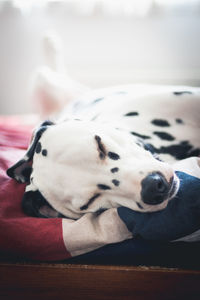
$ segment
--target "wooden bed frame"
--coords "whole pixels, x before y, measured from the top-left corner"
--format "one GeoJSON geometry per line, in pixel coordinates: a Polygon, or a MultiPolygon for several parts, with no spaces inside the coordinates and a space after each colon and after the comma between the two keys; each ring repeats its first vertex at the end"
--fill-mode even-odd
{"type": "Polygon", "coordinates": [[[91,265],[69,264],[58,263],[54,264],[44,263],[18,263],[0,262],[0,299],[4,299],[21,300],[25,299],[29,300],[50,299],[70,299],[92,300],[99,299],[116,299],[114,300],[132,299],[136,300],[141,299],[155,300],[156,299],[168,300],[173,299],[189,299],[200,299],[200,271],[175,269],[171,268],[147,267],[91,265]]]}

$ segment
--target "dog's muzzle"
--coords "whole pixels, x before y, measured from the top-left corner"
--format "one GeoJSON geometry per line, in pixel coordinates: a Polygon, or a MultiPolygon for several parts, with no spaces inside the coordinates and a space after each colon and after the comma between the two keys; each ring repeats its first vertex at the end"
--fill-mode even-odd
{"type": "Polygon", "coordinates": [[[175,189],[173,188],[174,184],[173,178],[171,179],[169,183],[161,173],[157,172],[149,175],[142,180],[141,185],[142,186],[141,195],[143,202],[150,205],[156,205],[161,203],[171,196],[171,191],[175,189]]]}

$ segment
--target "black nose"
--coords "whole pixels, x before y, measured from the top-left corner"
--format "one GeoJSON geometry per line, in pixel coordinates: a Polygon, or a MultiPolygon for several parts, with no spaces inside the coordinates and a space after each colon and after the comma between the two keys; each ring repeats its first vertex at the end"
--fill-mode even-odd
{"type": "Polygon", "coordinates": [[[167,197],[168,194],[170,189],[170,185],[162,174],[157,172],[158,173],[153,173],[144,178],[141,183],[142,187],[141,193],[142,199],[144,203],[154,205],[162,203],[167,197]]]}

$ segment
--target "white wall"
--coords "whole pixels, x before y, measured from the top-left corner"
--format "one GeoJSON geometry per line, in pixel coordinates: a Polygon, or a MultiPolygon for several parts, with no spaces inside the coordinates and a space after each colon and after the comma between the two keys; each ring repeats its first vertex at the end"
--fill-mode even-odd
{"type": "Polygon", "coordinates": [[[144,18],[123,18],[100,16],[70,16],[63,11],[55,8],[44,11],[34,11],[30,14],[23,16],[19,11],[7,9],[0,11],[0,114],[21,113],[31,112],[31,107],[28,95],[28,88],[31,75],[34,69],[42,63],[41,39],[45,31],[53,28],[63,39],[65,51],[65,63],[70,74],[75,78],[86,84],[96,87],[101,87],[110,85],[142,82],[172,84],[186,84],[196,86],[200,85],[200,14],[178,15],[170,15],[162,16],[153,14],[144,18]]]}

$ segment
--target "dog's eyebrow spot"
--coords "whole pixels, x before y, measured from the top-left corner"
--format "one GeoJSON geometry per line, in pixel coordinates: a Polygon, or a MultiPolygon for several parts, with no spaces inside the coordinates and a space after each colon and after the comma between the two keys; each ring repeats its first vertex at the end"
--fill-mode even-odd
{"type": "Polygon", "coordinates": [[[182,124],[184,123],[182,119],[178,118],[175,120],[177,122],[175,123],[182,124]]]}
{"type": "Polygon", "coordinates": [[[35,152],[39,154],[41,152],[42,148],[41,144],[42,143],[38,142],[36,147],[35,152]]]}
{"type": "Polygon", "coordinates": [[[47,156],[47,150],[45,149],[42,150],[42,155],[45,156],[47,156]]]}
{"type": "Polygon", "coordinates": [[[135,136],[139,137],[143,139],[150,139],[150,136],[143,135],[132,131],[130,133],[135,136]]]}
{"type": "Polygon", "coordinates": [[[152,133],[156,135],[161,139],[163,140],[172,141],[176,139],[170,134],[166,132],[165,132],[156,131],[152,133]]]}
{"type": "Polygon", "coordinates": [[[80,207],[80,210],[84,210],[88,208],[90,204],[91,205],[94,201],[94,200],[98,198],[101,194],[99,193],[94,194],[91,198],[90,198],[86,204],[80,207]]]}
{"type": "Polygon", "coordinates": [[[130,112],[124,115],[125,116],[138,116],[140,114],[137,112],[130,112]]]}
{"type": "Polygon", "coordinates": [[[115,179],[113,179],[112,182],[115,186],[119,186],[120,185],[120,181],[119,181],[115,179]]]}
{"type": "Polygon", "coordinates": [[[192,92],[190,91],[176,91],[172,93],[175,95],[179,95],[177,96],[184,94],[192,94],[192,92]]]}
{"type": "Polygon", "coordinates": [[[117,160],[121,158],[120,157],[117,153],[112,152],[108,152],[108,154],[109,158],[113,160],[117,160]]]}
{"type": "Polygon", "coordinates": [[[152,124],[156,126],[165,127],[169,127],[170,125],[168,121],[167,120],[159,119],[155,119],[151,121],[152,124]]]}
{"type": "Polygon", "coordinates": [[[107,185],[101,184],[97,184],[97,187],[102,190],[109,190],[112,188],[107,185]]]}
{"type": "Polygon", "coordinates": [[[95,135],[95,139],[97,143],[98,147],[99,155],[100,159],[105,159],[106,155],[106,150],[104,145],[101,140],[101,138],[97,135],[95,135]]]}
{"type": "Polygon", "coordinates": [[[110,170],[113,174],[114,173],[119,171],[119,168],[117,167],[113,168],[110,170]]]}

